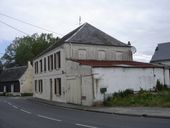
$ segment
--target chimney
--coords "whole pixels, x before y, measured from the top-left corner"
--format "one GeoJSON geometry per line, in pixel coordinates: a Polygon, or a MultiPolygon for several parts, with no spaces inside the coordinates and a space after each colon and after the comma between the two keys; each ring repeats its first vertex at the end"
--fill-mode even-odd
{"type": "Polygon", "coordinates": [[[27,64],[28,68],[32,67],[31,63],[32,62],[28,61],[28,66],[27,64]]]}
{"type": "Polygon", "coordinates": [[[128,40],[128,45],[131,46],[130,40],[129,42],[128,40]]]}

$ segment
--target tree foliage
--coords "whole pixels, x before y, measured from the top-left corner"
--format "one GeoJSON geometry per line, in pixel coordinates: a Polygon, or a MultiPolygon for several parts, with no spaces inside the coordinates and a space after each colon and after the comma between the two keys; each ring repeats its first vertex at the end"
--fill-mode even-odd
{"type": "Polygon", "coordinates": [[[3,55],[2,59],[4,63],[5,68],[6,67],[19,66],[26,65],[28,61],[32,61],[34,57],[35,57],[48,47],[54,43],[59,39],[58,37],[56,38],[51,34],[47,34],[43,33],[39,35],[36,33],[30,36],[27,36],[19,38],[15,38],[15,39],[7,48],[4,55],[3,55]]]}

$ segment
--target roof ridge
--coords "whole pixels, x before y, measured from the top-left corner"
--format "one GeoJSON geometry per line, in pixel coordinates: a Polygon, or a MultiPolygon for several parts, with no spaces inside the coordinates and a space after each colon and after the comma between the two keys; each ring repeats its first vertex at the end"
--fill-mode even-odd
{"type": "Polygon", "coordinates": [[[170,42],[164,42],[162,43],[158,43],[158,45],[170,44],[170,42]]]}
{"type": "Polygon", "coordinates": [[[80,31],[81,31],[81,29],[88,23],[84,23],[72,36],[65,40],[65,42],[67,42],[71,39],[80,31]]]}
{"type": "Polygon", "coordinates": [[[26,66],[19,66],[15,67],[7,68],[4,70],[9,70],[21,68],[26,68],[28,66],[24,65],[26,66]]]}

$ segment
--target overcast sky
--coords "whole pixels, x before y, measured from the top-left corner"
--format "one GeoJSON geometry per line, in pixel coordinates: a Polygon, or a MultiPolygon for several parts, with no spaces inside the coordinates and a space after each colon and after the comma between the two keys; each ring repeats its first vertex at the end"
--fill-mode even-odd
{"type": "MultiPolygon", "coordinates": [[[[134,60],[149,62],[152,55],[158,43],[166,42],[170,42],[170,0],[82,0],[84,1],[78,0],[29,0],[25,1],[21,0],[0,0],[0,13],[8,15],[44,28],[54,31],[60,35],[55,34],[53,35],[61,37],[77,27],[78,27],[78,20],[80,15],[82,18],[82,23],[88,22],[89,23],[112,36],[125,43],[131,40],[131,44],[137,48],[137,52],[134,56],[134,60]]],[[[0,24],[0,53],[4,53],[5,49],[9,44],[16,37],[22,37],[24,34],[10,28],[1,23],[0,24]]],[[[29,34],[47,32],[42,30],[35,28],[0,15],[0,20],[29,34]]]]}

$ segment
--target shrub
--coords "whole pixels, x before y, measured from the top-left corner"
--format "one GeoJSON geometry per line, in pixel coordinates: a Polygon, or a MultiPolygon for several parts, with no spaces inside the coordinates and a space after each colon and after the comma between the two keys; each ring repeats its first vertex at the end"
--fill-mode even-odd
{"type": "Polygon", "coordinates": [[[126,90],[113,93],[113,97],[124,97],[129,96],[134,94],[134,91],[131,89],[126,89],[126,90]]]}
{"type": "Polygon", "coordinates": [[[166,85],[161,84],[161,83],[158,79],[156,85],[155,89],[156,91],[167,90],[168,88],[168,86],[166,85]]]}

